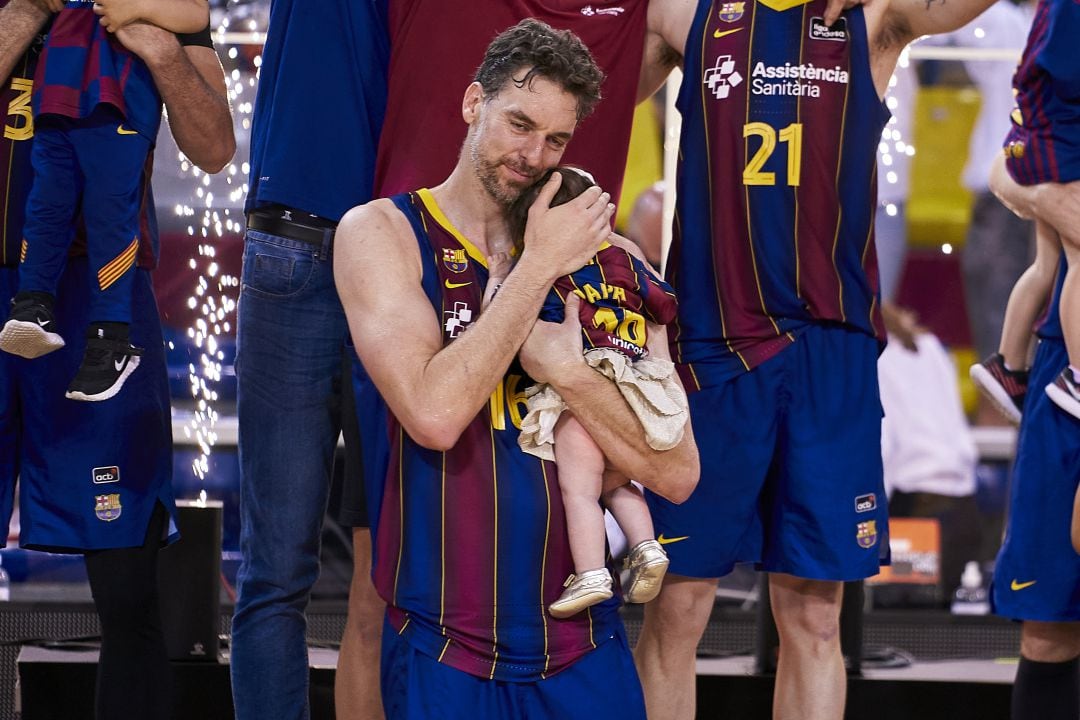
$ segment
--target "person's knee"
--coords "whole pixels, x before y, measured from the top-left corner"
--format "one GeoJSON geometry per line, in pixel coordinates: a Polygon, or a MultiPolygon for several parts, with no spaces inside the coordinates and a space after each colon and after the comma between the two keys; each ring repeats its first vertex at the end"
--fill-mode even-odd
{"type": "Polygon", "coordinates": [[[716,590],[716,580],[669,576],[665,582],[659,596],[645,607],[645,632],[650,633],[667,644],[690,645],[696,648],[714,606],[716,590]]]}
{"type": "Polygon", "coordinates": [[[1063,623],[1023,622],[1021,636],[1021,653],[1023,657],[1040,662],[1066,662],[1080,656],[1080,622],[1063,623]]]}
{"type": "Polygon", "coordinates": [[[802,579],[786,576],[781,579],[774,576],[770,583],[770,595],[773,613],[781,642],[820,643],[830,644],[838,641],[839,633],[842,587],[840,583],[802,579]]]}

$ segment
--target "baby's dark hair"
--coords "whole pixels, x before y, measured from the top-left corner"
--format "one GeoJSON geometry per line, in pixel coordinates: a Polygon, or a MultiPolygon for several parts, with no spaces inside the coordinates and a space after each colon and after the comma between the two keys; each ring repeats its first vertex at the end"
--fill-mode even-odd
{"type": "Polygon", "coordinates": [[[537,182],[525,189],[513,203],[508,211],[508,222],[511,238],[519,256],[522,250],[529,209],[535,201],[538,195],[553,173],[558,172],[562,177],[561,185],[553,198],[550,206],[555,207],[566,203],[577,197],[595,183],[580,171],[568,166],[560,166],[547,171],[537,182]]]}

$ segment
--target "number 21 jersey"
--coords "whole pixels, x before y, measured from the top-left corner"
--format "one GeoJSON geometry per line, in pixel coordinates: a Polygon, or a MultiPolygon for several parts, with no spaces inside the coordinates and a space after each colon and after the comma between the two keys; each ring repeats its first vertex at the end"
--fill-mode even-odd
{"type": "Polygon", "coordinates": [[[866,28],[861,8],[850,10],[831,27],[823,22],[826,0],[747,0],[743,2],[700,1],[686,45],[683,82],[677,102],[683,120],[678,173],[676,222],[668,269],[669,281],[681,298],[679,315],[672,333],[673,355],[690,387],[710,385],[756,367],[793,343],[802,329],[813,323],[835,324],[882,338],[873,222],[876,199],[876,151],[888,113],[873,84],[866,28]]]}

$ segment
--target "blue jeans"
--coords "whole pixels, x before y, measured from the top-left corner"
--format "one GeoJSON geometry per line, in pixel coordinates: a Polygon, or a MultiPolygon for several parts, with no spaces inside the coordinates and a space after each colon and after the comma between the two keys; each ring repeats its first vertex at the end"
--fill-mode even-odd
{"type": "Polygon", "coordinates": [[[340,421],[340,380],[346,320],[334,286],[330,243],[320,246],[249,230],[246,237],[238,315],[237,357],[242,560],[238,576],[238,594],[232,628],[231,673],[236,716],[239,720],[308,719],[308,668],[305,609],[319,570],[319,545],[340,421]]]}

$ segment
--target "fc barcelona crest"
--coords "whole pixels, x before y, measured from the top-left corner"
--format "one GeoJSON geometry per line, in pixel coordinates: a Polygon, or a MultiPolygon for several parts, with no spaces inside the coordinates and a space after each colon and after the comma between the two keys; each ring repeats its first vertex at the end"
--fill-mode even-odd
{"type": "Polygon", "coordinates": [[[468,259],[464,249],[444,248],[442,257],[444,266],[449,270],[455,273],[461,273],[466,271],[468,267],[468,259]]]}
{"type": "Polygon", "coordinates": [[[120,494],[115,494],[95,495],[95,513],[98,519],[108,523],[121,517],[122,507],[120,500],[120,494]]]}
{"type": "Polygon", "coordinates": [[[857,523],[857,541],[860,547],[865,548],[871,548],[876,544],[878,536],[875,520],[857,523]]]}
{"type": "Polygon", "coordinates": [[[729,23],[735,23],[743,17],[745,9],[745,2],[726,2],[721,5],[719,12],[719,19],[724,22],[729,23]]]}

